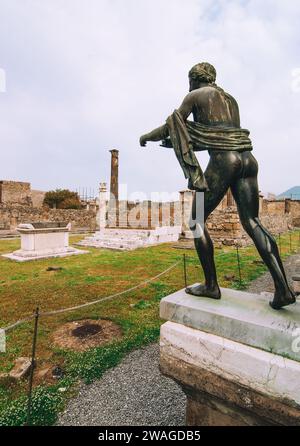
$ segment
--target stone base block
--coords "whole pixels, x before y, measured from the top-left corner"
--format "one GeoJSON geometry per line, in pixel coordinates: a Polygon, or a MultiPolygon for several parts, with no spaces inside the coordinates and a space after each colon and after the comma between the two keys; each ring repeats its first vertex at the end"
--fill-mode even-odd
{"type": "Polygon", "coordinates": [[[162,319],[173,322],[209,333],[263,350],[295,360],[300,362],[300,348],[294,348],[300,327],[300,306],[298,302],[279,311],[273,310],[269,305],[272,295],[250,293],[221,287],[222,300],[216,300],[203,297],[197,297],[187,294],[184,289],[178,291],[162,299],[160,306],[160,315],[162,319]]]}
{"type": "Polygon", "coordinates": [[[300,425],[300,363],[296,361],[234,341],[173,322],[167,322],[161,328],[160,351],[160,367],[163,374],[172,378],[181,385],[187,396],[187,408],[186,413],[188,425],[230,426],[279,425],[300,425]]]}
{"type": "Polygon", "coordinates": [[[89,251],[68,247],[69,248],[59,250],[37,251],[32,252],[28,251],[19,250],[12,253],[1,255],[3,257],[19,262],[23,262],[50,258],[61,257],[84,254],[88,253],[89,251]]]}
{"type": "Polygon", "coordinates": [[[160,227],[155,229],[133,229],[111,228],[107,228],[95,233],[92,237],[87,237],[78,243],[79,246],[93,247],[123,251],[128,250],[134,250],[138,248],[152,246],[164,243],[173,242],[178,240],[181,229],[179,226],[160,227]]]}

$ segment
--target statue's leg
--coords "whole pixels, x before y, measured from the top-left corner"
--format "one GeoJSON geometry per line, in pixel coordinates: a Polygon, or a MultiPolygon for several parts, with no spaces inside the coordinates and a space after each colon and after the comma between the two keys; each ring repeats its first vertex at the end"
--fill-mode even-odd
{"type": "Polygon", "coordinates": [[[243,154],[244,165],[243,174],[240,178],[236,180],[231,189],[237,205],[242,225],[248,234],[252,239],[259,253],[270,272],[274,281],[275,289],[274,299],[270,304],[275,309],[279,309],[284,306],[291,304],[295,302],[295,298],[289,287],[281,260],[276,242],[274,238],[264,227],[258,218],[259,206],[259,196],[257,180],[257,164],[255,159],[248,151],[243,154]]]}
{"type": "MultiPolygon", "coordinates": [[[[221,299],[221,292],[217,280],[217,276],[214,258],[214,251],[213,244],[205,223],[204,228],[200,228],[201,220],[197,215],[196,202],[196,194],[195,194],[192,207],[191,223],[190,228],[194,235],[194,242],[197,253],[204,272],[205,279],[205,283],[200,285],[187,287],[186,292],[198,296],[202,296],[217,299],[221,299]]],[[[204,223],[211,213],[221,201],[228,189],[240,165],[236,157],[232,160],[230,154],[224,152],[220,154],[212,153],[205,175],[209,189],[204,195],[204,223]]]]}

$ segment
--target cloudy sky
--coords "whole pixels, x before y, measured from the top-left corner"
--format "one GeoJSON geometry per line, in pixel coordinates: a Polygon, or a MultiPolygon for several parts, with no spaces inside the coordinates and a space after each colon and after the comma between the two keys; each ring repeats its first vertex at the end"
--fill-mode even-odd
{"type": "MultiPolygon", "coordinates": [[[[0,130],[1,146],[0,179],[30,181],[33,188],[47,190],[59,187],[78,188],[96,188],[100,181],[109,180],[110,159],[109,148],[120,149],[120,182],[128,184],[129,191],[176,191],[186,186],[186,182],[172,150],[160,148],[157,143],[151,143],[144,149],[139,147],[138,140],[140,135],[164,123],[166,118],[181,102],[188,90],[187,73],[191,66],[203,60],[213,63],[217,67],[219,85],[236,97],[240,105],[241,125],[250,129],[256,156],[260,164],[259,182],[261,190],[279,193],[299,183],[300,146],[299,131],[300,99],[300,0],[38,0],[0,0],[0,91],[3,90],[4,72],[6,80],[6,92],[0,92],[0,130]]],[[[207,154],[201,154],[200,158],[203,168],[207,162],[207,154]]]]}

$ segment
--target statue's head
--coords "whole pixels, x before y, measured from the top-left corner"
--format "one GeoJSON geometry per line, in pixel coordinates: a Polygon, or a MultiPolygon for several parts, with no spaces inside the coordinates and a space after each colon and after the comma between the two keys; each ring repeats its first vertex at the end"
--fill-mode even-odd
{"type": "Polygon", "coordinates": [[[216,71],[213,65],[212,65],[207,62],[203,62],[197,64],[193,66],[189,72],[190,91],[199,88],[200,84],[212,84],[215,82],[216,78],[216,71]]]}

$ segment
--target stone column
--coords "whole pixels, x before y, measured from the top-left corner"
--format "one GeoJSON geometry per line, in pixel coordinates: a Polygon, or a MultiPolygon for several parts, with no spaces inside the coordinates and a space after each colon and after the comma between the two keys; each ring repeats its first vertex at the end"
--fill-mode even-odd
{"type": "Polygon", "coordinates": [[[100,183],[99,194],[99,208],[98,217],[99,229],[100,231],[106,228],[106,215],[107,209],[106,202],[107,186],[105,182],[101,182],[103,183],[100,183]]]}
{"type": "Polygon", "coordinates": [[[193,200],[194,192],[190,190],[184,190],[179,192],[180,196],[181,209],[182,229],[182,235],[186,238],[193,238],[193,235],[189,227],[189,221],[191,213],[193,200]]]}
{"type": "Polygon", "coordinates": [[[113,195],[113,197],[117,203],[118,199],[118,177],[119,157],[119,151],[115,149],[111,149],[113,150],[110,150],[111,156],[111,172],[110,185],[110,189],[111,199],[113,195]]]}
{"type": "Polygon", "coordinates": [[[230,188],[229,188],[226,194],[227,200],[227,207],[231,207],[235,205],[234,199],[230,188]]]}
{"type": "Polygon", "coordinates": [[[159,227],[159,204],[161,203],[157,202],[151,201],[151,228],[155,228],[159,227]]]}

